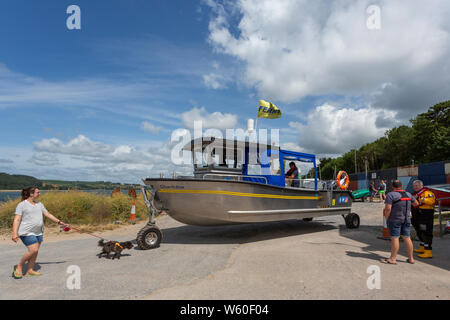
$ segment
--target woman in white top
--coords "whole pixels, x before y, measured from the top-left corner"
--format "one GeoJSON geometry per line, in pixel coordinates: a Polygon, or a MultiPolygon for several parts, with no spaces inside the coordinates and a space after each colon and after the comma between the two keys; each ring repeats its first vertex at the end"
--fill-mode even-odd
{"type": "Polygon", "coordinates": [[[22,201],[17,205],[13,223],[12,240],[16,243],[20,238],[28,250],[23,256],[18,264],[14,266],[14,274],[15,278],[22,278],[23,274],[22,270],[25,263],[28,261],[28,269],[25,275],[30,276],[40,275],[42,274],[33,270],[33,269],[43,237],[44,226],[43,217],[44,216],[56,223],[66,226],[66,225],[47,211],[42,203],[38,202],[37,200],[40,194],[39,189],[35,187],[32,187],[22,190],[22,201]]]}

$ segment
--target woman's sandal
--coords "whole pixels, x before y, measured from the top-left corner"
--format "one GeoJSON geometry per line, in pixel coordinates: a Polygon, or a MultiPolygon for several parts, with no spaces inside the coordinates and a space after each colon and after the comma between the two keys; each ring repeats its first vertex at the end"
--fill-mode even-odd
{"type": "Polygon", "coordinates": [[[16,271],[17,267],[17,265],[14,265],[13,274],[15,279],[21,279],[23,276],[23,274],[16,271]]]}
{"type": "Polygon", "coordinates": [[[40,276],[43,274],[39,272],[35,272],[33,273],[26,273],[25,276],[40,276]]]}
{"type": "Polygon", "coordinates": [[[397,264],[396,262],[392,262],[392,260],[388,259],[381,259],[380,262],[386,264],[391,264],[395,265],[397,264]]]}
{"type": "Polygon", "coordinates": [[[411,261],[409,258],[405,261],[410,264],[414,264],[415,262],[416,261],[411,261]]]}

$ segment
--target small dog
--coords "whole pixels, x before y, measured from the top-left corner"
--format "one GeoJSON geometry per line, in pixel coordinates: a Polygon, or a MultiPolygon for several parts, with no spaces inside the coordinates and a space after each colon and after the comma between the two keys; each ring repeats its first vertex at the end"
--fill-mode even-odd
{"type": "Polygon", "coordinates": [[[109,258],[109,253],[114,252],[112,259],[116,258],[120,259],[121,253],[124,249],[132,249],[133,245],[131,241],[121,242],[110,241],[106,242],[103,239],[98,242],[98,246],[102,247],[102,251],[98,256],[100,259],[102,254],[106,254],[106,257],[109,258]]]}

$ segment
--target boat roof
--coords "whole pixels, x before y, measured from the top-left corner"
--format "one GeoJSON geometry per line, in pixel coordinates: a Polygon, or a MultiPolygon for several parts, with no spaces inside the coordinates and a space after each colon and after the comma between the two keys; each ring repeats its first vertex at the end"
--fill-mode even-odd
{"type": "Polygon", "coordinates": [[[269,150],[278,151],[283,158],[289,160],[296,160],[304,162],[315,162],[315,155],[288,150],[280,149],[279,145],[272,145],[264,143],[253,142],[238,140],[225,139],[213,137],[200,137],[192,140],[183,147],[183,150],[192,151],[202,152],[207,146],[213,143],[215,147],[221,146],[224,148],[232,148],[235,150],[243,150],[247,149],[251,147],[256,149],[258,151],[262,149],[269,150]]]}
{"type": "Polygon", "coordinates": [[[202,138],[193,139],[183,147],[183,150],[192,151],[199,148],[201,145],[201,150],[197,150],[199,151],[203,150],[207,146],[213,143],[216,146],[228,147],[232,147],[235,149],[242,149],[251,147],[255,147],[259,150],[261,147],[270,150],[279,150],[279,146],[273,145],[254,142],[245,141],[234,139],[236,140],[218,138],[214,137],[200,137],[202,138]]]}

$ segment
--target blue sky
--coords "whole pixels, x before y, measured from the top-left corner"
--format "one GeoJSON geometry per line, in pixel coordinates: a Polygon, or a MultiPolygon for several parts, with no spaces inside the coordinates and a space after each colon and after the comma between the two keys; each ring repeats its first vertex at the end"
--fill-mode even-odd
{"type": "MultiPolygon", "coordinates": [[[[280,120],[260,120],[259,126],[281,129],[281,144],[292,149],[324,155],[337,155],[379,137],[389,128],[404,122],[429,106],[446,98],[448,88],[442,84],[446,76],[434,77],[447,56],[448,23],[439,19],[448,10],[432,11],[434,19],[422,17],[421,36],[408,41],[409,46],[392,47],[402,35],[398,22],[391,21],[391,13],[404,8],[379,1],[382,12],[387,12],[382,29],[375,33],[365,27],[367,1],[339,1],[326,9],[324,0],[310,6],[304,1],[291,2],[249,1],[230,2],[214,1],[82,1],[27,1],[15,0],[0,3],[0,136],[0,171],[33,175],[42,178],[136,182],[142,177],[176,169],[168,164],[168,142],[174,129],[188,127],[196,117],[204,120],[207,127],[245,127],[246,118],[255,117],[259,98],[274,102],[284,113],[280,120]],[[67,6],[77,4],[81,10],[81,30],[67,30],[67,6]],[[438,39],[427,44],[428,55],[415,56],[416,49],[431,35],[438,39]],[[347,19],[352,13],[357,18],[359,35],[347,19]],[[317,28],[307,25],[301,14],[307,15],[317,28]],[[105,156],[94,155],[92,149],[105,150],[105,156]],[[367,53],[377,49],[383,50],[378,57],[367,53]],[[327,31],[330,24],[337,28],[332,32],[327,31]],[[417,99],[406,93],[415,91],[417,99]],[[342,42],[348,49],[342,54],[342,42]],[[361,44],[354,37],[364,39],[361,44]]],[[[410,7],[412,16],[422,9],[410,7]]]]}

